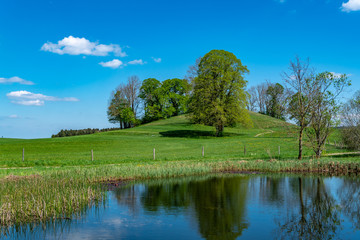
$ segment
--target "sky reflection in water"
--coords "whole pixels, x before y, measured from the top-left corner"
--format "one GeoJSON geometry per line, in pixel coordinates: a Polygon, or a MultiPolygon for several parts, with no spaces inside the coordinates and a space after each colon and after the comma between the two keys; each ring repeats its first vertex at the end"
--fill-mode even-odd
{"type": "Polygon", "coordinates": [[[91,209],[80,219],[69,221],[60,221],[55,224],[47,224],[46,229],[40,225],[25,229],[21,232],[11,229],[8,239],[16,238],[21,239],[170,239],[302,239],[360,239],[360,183],[357,178],[284,175],[217,175],[211,176],[149,181],[123,186],[109,193],[109,198],[105,205],[91,209]]]}

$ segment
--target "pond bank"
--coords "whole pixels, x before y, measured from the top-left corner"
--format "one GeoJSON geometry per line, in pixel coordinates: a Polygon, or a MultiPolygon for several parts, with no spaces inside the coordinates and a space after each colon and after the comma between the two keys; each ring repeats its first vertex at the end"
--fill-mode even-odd
{"type": "Polygon", "coordinates": [[[106,198],[106,191],[112,187],[117,187],[125,181],[132,180],[157,179],[197,175],[204,175],[212,173],[240,173],[244,174],[259,173],[276,173],[280,172],[297,173],[310,173],[332,175],[356,175],[360,173],[360,159],[355,158],[347,159],[334,159],[330,158],[318,160],[275,160],[267,161],[263,160],[205,161],[154,161],[141,164],[135,163],[130,163],[114,165],[56,168],[13,169],[1,172],[0,187],[0,225],[8,226],[33,222],[41,222],[63,218],[71,218],[81,213],[86,207],[103,202],[106,198]]]}

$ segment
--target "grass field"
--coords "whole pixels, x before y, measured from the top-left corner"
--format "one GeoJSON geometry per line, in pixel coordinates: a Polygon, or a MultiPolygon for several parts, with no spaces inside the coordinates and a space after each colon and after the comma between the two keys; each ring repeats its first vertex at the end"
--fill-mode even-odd
{"type": "MultiPolygon", "coordinates": [[[[331,174],[358,174],[360,170],[360,158],[356,155],[336,155],[319,160],[312,159],[313,151],[306,147],[303,155],[307,156],[301,161],[296,160],[297,154],[297,126],[260,114],[250,113],[255,128],[247,129],[240,127],[226,128],[224,137],[214,137],[214,128],[206,126],[190,124],[185,115],[155,122],[131,129],[82,136],[48,139],[0,139],[0,238],[2,230],[6,232],[9,226],[20,226],[27,223],[53,221],[76,216],[86,211],[87,206],[99,205],[106,197],[106,185],[125,180],[136,179],[140,180],[209,174],[220,172],[309,172],[331,174]],[[94,149],[95,160],[91,161],[90,149],[94,149]],[[25,160],[22,161],[22,148],[25,148],[25,160]],[[153,160],[153,148],[156,148],[156,161],[153,160]],[[202,157],[202,146],[205,146],[205,157],[202,157]],[[280,145],[281,155],[277,154],[280,145]],[[243,152],[246,145],[246,154],[243,152]]],[[[327,153],[334,154],[347,151],[331,144],[327,146],[327,153]]],[[[330,143],[339,142],[339,135],[335,130],[330,143]]]]}
{"type": "MultiPolygon", "coordinates": [[[[112,164],[130,162],[143,162],[152,161],[154,147],[156,151],[156,161],[193,160],[227,160],[250,159],[293,159],[297,157],[297,135],[296,126],[270,117],[255,113],[251,113],[251,117],[254,123],[254,128],[246,129],[240,126],[232,128],[225,128],[225,136],[220,138],[214,137],[214,127],[191,124],[185,115],[158,121],[130,129],[81,136],[47,139],[0,139],[0,168],[17,167],[50,166],[76,166],[112,164]],[[25,160],[22,161],[22,148],[25,148],[25,160]],[[91,161],[91,148],[94,152],[94,161],[91,161]],[[205,158],[201,154],[203,146],[205,150],[205,158]],[[277,154],[280,146],[281,155],[277,154]],[[243,153],[246,147],[246,154],[243,153]]],[[[346,151],[328,144],[326,153],[336,153],[346,151]]],[[[309,148],[305,148],[304,156],[313,156],[313,151],[309,148]]],[[[336,139],[339,143],[337,134],[333,135],[332,144],[336,139]]]]}

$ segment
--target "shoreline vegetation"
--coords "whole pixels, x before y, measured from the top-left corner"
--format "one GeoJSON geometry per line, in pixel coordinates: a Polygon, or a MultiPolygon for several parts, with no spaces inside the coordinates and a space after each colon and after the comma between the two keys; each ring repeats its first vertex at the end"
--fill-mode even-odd
{"type": "Polygon", "coordinates": [[[142,164],[134,163],[127,163],[116,165],[110,165],[86,167],[39,168],[15,169],[2,170],[0,178],[0,226],[5,227],[17,226],[37,222],[42,223],[64,219],[71,219],[79,216],[92,206],[99,206],[107,199],[107,190],[128,181],[193,176],[200,176],[217,173],[245,174],[258,173],[314,173],[324,175],[356,175],[360,173],[360,158],[325,158],[320,160],[314,159],[300,160],[231,160],[223,161],[217,160],[160,162],[154,161],[142,164]]]}

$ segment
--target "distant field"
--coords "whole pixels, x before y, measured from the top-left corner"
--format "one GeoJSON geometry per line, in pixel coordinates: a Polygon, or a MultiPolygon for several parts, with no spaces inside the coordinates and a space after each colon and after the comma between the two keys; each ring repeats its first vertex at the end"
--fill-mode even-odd
{"type": "MultiPolygon", "coordinates": [[[[193,160],[200,160],[204,158],[200,155],[204,145],[206,160],[268,159],[272,158],[281,159],[293,159],[297,157],[297,135],[296,126],[273,118],[256,113],[251,113],[251,117],[254,123],[254,128],[246,129],[240,126],[232,128],[225,128],[225,136],[220,138],[214,137],[214,127],[191,124],[185,116],[180,116],[158,121],[135,128],[89,135],[71,137],[27,140],[23,139],[0,139],[0,167],[55,166],[71,166],[109,164],[127,162],[141,162],[152,161],[154,147],[156,151],[156,161],[193,160]],[[22,161],[22,148],[25,148],[25,162],[22,161]],[[94,162],[91,161],[91,148],[94,152],[94,162]],[[277,154],[280,145],[281,155],[277,154]],[[244,152],[244,146],[246,146],[246,156],[244,152]]],[[[327,145],[327,153],[345,152],[346,150],[336,148],[332,145],[327,145]]],[[[309,148],[305,148],[304,156],[312,156],[314,152],[309,148]]],[[[338,141],[338,134],[334,133],[331,142],[338,141]]]]}

